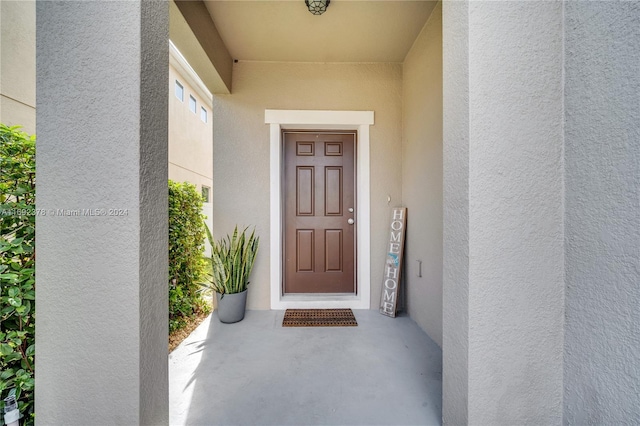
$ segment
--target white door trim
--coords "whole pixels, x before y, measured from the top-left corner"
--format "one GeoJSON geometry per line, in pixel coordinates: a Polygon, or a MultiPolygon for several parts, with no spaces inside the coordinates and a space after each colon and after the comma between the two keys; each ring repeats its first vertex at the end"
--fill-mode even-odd
{"type": "Polygon", "coordinates": [[[308,110],[265,110],[265,123],[270,125],[270,245],[271,309],[304,308],[337,308],[370,309],[370,150],[369,127],[374,124],[374,111],[330,111],[308,110]],[[281,134],[283,129],[357,130],[356,164],[357,196],[356,228],[357,258],[356,273],[358,288],[356,295],[325,295],[283,296],[282,291],[282,171],[283,154],[281,134]]]}

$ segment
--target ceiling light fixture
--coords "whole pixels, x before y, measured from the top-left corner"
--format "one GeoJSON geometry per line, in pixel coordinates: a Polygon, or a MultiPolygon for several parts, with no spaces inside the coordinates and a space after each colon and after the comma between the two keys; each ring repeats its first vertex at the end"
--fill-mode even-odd
{"type": "Polygon", "coordinates": [[[307,6],[309,11],[314,15],[320,15],[324,13],[329,5],[330,1],[331,0],[305,0],[305,2],[307,6]]]}

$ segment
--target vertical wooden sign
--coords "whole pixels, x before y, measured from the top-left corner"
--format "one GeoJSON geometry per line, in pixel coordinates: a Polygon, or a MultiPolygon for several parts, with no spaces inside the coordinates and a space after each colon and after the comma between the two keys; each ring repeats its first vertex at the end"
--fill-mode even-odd
{"type": "Polygon", "coordinates": [[[406,208],[401,207],[397,207],[392,209],[392,216],[390,228],[390,238],[387,246],[388,250],[385,262],[380,307],[380,313],[387,316],[395,317],[397,312],[399,292],[404,246],[406,223],[406,208]]]}

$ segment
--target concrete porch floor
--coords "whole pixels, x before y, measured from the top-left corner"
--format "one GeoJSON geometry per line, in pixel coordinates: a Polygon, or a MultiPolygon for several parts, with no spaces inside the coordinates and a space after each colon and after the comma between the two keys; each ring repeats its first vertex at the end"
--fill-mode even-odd
{"type": "Polygon", "coordinates": [[[376,311],[354,310],[359,327],[285,328],[281,327],[284,311],[247,311],[245,319],[237,324],[221,324],[215,313],[202,323],[169,357],[170,425],[441,425],[442,377],[442,354],[440,348],[406,315],[394,319],[383,316],[376,311]]]}

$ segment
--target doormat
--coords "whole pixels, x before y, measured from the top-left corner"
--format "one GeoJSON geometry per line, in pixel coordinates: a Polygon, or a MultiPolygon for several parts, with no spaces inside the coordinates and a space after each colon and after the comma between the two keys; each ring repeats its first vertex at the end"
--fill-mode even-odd
{"type": "Polygon", "coordinates": [[[287,309],[285,313],[282,325],[284,327],[334,327],[357,326],[357,322],[351,309],[287,309]]]}

